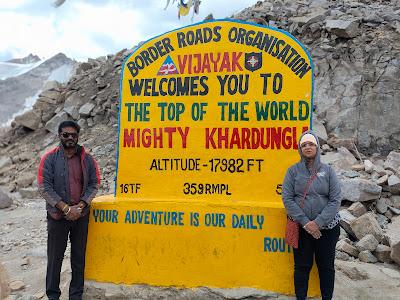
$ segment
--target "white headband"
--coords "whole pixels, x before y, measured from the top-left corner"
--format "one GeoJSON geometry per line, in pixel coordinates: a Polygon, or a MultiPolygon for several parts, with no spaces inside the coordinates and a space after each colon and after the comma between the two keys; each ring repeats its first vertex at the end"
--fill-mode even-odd
{"type": "Polygon", "coordinates": [[[310,142],[316,145],[317,147],[318,145],[318,143],[314,135],[313,135],[309,133],[308,133],[304,135],[303,135],[300,141],[300,145],[301,145],[306,142],[310,142]]]}

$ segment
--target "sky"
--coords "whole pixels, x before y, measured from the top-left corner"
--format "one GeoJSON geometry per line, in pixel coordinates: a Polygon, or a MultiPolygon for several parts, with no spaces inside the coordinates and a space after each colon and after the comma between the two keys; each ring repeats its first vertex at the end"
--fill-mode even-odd
{"type": "MultiPolygon", "coordinates": [[[[177,1],[171,0],[169,6],[164,10],[168,0],[68,0],[61,6],[56,8],[52,5],[56,0],[0,0],[0,61],[23,57],[31,53],[38,55],[42,59],[50,57],[58,53],[62,52],[71,58],[81,61],[109,54],[113,54],[124,48],[130,48],[141,42],[174,29],[192,24],[192,9],[189,14],[178,19],[177,1]]],[[[226,18],[257,2],[257,0],[202,0],[199,15],[194,16],[193,23],[201,22],[211,12],[216,19],[226,18]]]]}

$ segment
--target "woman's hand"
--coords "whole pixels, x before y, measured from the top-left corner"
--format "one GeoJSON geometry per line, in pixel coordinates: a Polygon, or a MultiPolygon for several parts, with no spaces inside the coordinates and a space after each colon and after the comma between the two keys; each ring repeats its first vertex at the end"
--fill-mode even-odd
{"type": "Polygon", "coordinates": [[[304,229],[316,239],[319,239],[321,237],[321,233],[319,227],[315,222],[316,221],[311,221],[309,222],[303,226],[304,229]]]}

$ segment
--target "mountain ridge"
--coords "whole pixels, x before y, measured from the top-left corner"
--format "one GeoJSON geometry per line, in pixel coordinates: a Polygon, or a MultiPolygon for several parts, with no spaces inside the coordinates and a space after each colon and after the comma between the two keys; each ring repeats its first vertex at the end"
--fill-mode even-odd
{"type": "Polygon", "coordinates": [[[9,63],[26,64],[30,64],[35,63],[41,61],[41,60],[38,56],[31,53],[30,54],[22,58],[15,58],[5,61],[9,63]]]}
{"type": "Polygon", "coordinates": [[[72,75],[77,63],[62,53],[59,53],[44,61],[33,63],[32,68],[29,69],[21,74],[0,80],[0,103],[2,107],[0,114],[0,124],[6,124],[11,121],[12,116],[31,108],[42,88],[48,80],[55,80],[61,83],[66,83],[71,75],[72,75]]]}

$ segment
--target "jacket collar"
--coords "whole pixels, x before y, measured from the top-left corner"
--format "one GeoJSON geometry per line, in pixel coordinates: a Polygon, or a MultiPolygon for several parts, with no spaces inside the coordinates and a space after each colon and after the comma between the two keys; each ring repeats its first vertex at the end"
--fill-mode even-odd
{"type": "MultiPolygon", "coordinates": [[[[85,150],[84,147],[78,144],[76,146],[76,152],[74,152],[80,156],[84,155],[85,154],[85,150]]],[[[59,144],[59,148],[62,155],[65,156],[65,153],[63,145],[60,142],[59,144]]]]}

